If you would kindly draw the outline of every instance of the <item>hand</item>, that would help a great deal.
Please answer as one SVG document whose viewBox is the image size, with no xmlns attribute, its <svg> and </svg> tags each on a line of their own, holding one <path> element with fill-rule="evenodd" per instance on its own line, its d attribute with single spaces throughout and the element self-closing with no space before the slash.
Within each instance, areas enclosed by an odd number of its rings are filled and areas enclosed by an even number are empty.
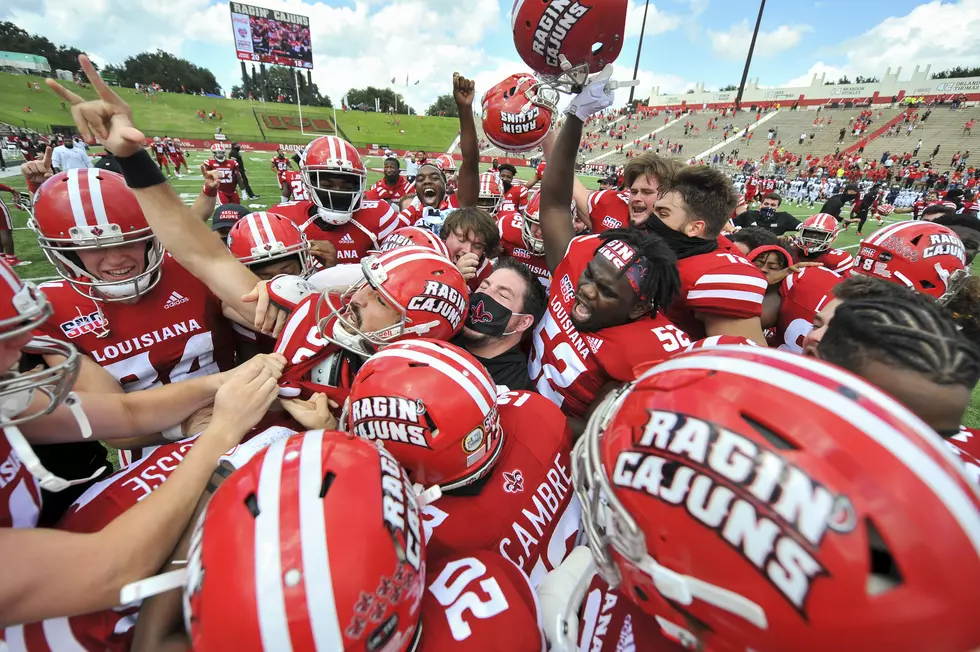
<svg viewBox="0 0 980 652">
<path fill-rule="evenodd" d="M 265 414 L 271 404 L 278 396 L 278 379 L 285 364 L 285 358 L 277 354 L 257 356 L 239 367 L 228 378 L 218 391 L 215 397 L 212 423 L 208 430 L 214 436 L 224 438 L 223 444 L 227 449 L 237 444 L 241 439 Z"/>
<path fill-rule="evenodd" d="M 469 281 L 470 279 L 475 277 L 480 264 L 480 258 L 477 254 L 470 252 L 462 255 L 456 262 L 457 267 L 463 276 L 465 280 Z"/>
<path fill-rule="evenodd" d="M 185 419 L 182 425 L 182 430 L 184 437 L 189 437 L 201 433 L 210 425 L 213 415 L 213 406 L 209 405 L 199 409 Z M 214 374 L 218 376 L 223 374 Z"/>
<path fill-rule="evenodd" d="M 458 73 L 454 72 L 453 77 L 453 93 L 455 101 L 461 111 L 465 109 L 467 111 L 471 110 L 475 94 L 475 82 L 462 76 Z"/>
<path fill-rule="evenodd" d="M 210 170 L 202 163 L 201 169 L 205 187 L 212 190 L 217 190 L 220 180 L 220 172 L 217 170 Z"/>
<path fill-rule="evenodd" d="M 580 92 L 571 101 L 565 110 L 566 114 L 574 115 L 584 123 L 592 115 L 612 105 L 614 98 L 614 91 L 618 88 L 633 86 L 638 84 L 638 80 L 632 80 L 625 82 L 620 82 L 610 79 L 613 72 L 613 64 L 608 64 L 603 70 L 589 78 Z M 568 62 L 563 60 L 561 64 L 564 70 Z M 558 55 L 563 59 L 563 55 Z"/>
<path fill-rule="evenodd" d="M 144 147 L 145 136 L 134 127 L 130 107 L 100 77 L 86 55 L 79 55 L 79 63 L 101 99 L 93 101 L 87 101 L 50 79 L 46 80 L 47 86 L 64 100 L 70 102 L 72 116 L 83 140 L 90 145 L 100 142 L 104 145 L 106 150 L 118 157 L 125 157 L 133 155 Z"/>
<path fill-rule="evenodd" d="M 312 240 L 309 242 L 311 254 L 320 261 L 324 268 L 329 268 L 337 265 L 337 252 L 334 244 L 326 240 Z"/>
<path fill-rule="evenodd" d="M 767 280 L 770 285 L 775 285 L 780 283 L 791 274 L 798 272 L 807 267 L 819 267 L 823 266 L 822 263 L 816 262 L 800 262 L 780 270 L 766 275 Z"/>
<path fill-rule="evenodd" d="M 260 281 L 252 291 L 241 298 L 244 303 L 256 303 L 255 310 L 255 321 L 253 325 L 256 330 L 277 338 L 288 318 L 289 313 L 272 304 L 270 300 L 267 288 L 270 281 Z"/>
<path fill-rule="evenodd" d="M 308 430 L 337 430 L 338 420 L 331 410 L 339 407 L 337 403 L 330 399 L 324 393 L 314 393 L 310 400 L 292 399 L 282 399 L 281 403 L 286 411 L 301 425 Z"/>
<path fill-rule="evenodd" d="M 29 161 L 21 165 L 21 174 L 30 186 L 39 186 L 47 179 L 53 176 L 52 157 L 53 150 L 50 146 L 46 146 L 43 158 L 40 160 Z"/>
</svg>

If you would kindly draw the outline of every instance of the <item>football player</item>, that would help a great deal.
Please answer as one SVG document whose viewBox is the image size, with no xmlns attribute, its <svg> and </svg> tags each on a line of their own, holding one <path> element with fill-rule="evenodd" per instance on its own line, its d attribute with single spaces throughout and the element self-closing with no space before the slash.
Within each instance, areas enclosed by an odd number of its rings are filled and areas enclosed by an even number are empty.
<svg viewBox="0 0 980 652">
<path fill-rule="evenodd" d="M 500 205 L 498 211 L 522 211 L 527 207 L 528 201 L 528 190 L 519 179 L 515 184 L 515 179 L 517 172 L 516 168 L 508 162 L 500 165 L 498 172 L 500 182 L 503 193 Z"/>
<path fill-rule="evenodd" d="M 167 176 L 170 176 L 169 158 L 168 158 L 165 145 L 160 137 L 154 137 L 150 147 L 152 150 L 155 157 L 156 163 L 161 170 L 166 169 Z"/>
<path fill-rule="evenodd" d="M 238 205 L 241 201 L 237 189 L 244 186 L 237 160 L 229 159 L 227 147 L 219 142 L 211 146 L 212 158 L 201 165 L 202 175 L 215 170 L 219 175 L 218 200 L 220 204 L 234 203 Z"/>
<path fill-rule="evenodd" d="M 679 296 L 671 302 L 666 316 L 693 339 L 716 335 L 742 336 L 765 345 L 760 319 L 763 296 L 768 284 L 760 272 L 739 253 L 721 233 L 738 201 L 730 180 L 717 170 L 702 165 L 678 170 L 662 189 L 631 191 L 631 220 L 640 230 L 659 236 L 676 255 L 681 282 Z M 612 104 L 615 85 L 608 81 L 611 68 L 575 97 L 566 109 L 566 120 L 549 157 L 549 173 L 542 183 L 541 213 L 546 256 L 553 271 L 564 256 L 574 231 L 556 216 L 560 206 L 571 201 L 575 180 L 574 163 L 583 124 L 590 116 Z M 555 213 L 554 232 L 545 228 L 546 203 Z M 653 201 L 653 211 L 646 220 L 636 219 Z M 648 187 L 652 176 L 646 172 L 643 183 Z M 593 229 L 599 231 L 594 219 Z"/>
<path fill-rule="evenodd" d="M 540 206 L 540 193 L 535 193 L 525 208 L 520 211 L 501 212 L 497 219 L 501 254 L 524 263 L 538 278 L 545 288 L 550 287 L 551 275 L 544 253 L 544 242 L 542 238 L 539 216 Z"/>
<path fill-rule="evenodd" d="M 397 203 L 401 198 L 414 192 L 414 186 L 406 178 L 400 174 L 400 162 L 395 156 L 384 158 L 383 169 L 383 177 L 376 182 L 365 194 L 365 198 L 370 201 L 382 200 L 391 203 Z"/>
<path fill-rule="evenodd" d="M 185 167 L 185 172 L 190 172 L 178 140 L 172 139 L 168 136 L 163 140 L 166 147 L 168 157 L 174 166 L 175 173 L 178 179 L 181 178 L 180 171 L 181 164 Z"/>
<path fill-rule="evenodd" d="M 910 412 L 861 379 L 837 368 L 791 354 L 753 346 L 690 352 L 653 368 L 598 409 L 573 454 L 573 482 L 583 507 L 583 526 L 598 576 L 624 599 L 657 623 L 663 634 L 691 649 L 733 650 L 912 649 L 970 650 L 980 639 L 980 628 L 970 607 L 980 566 L 975 533 L 980 531 L 980 498 L 936 434 Z M 561 649 L 595 649 L 594 640 L 575 640 L 594 618 L 586 605 L 567 598 L 582 596 L 593 571 L 586 563 L 582 572 L 566 574 L 559 586 L 544 585 L 541 598 L 551 644 Z M 897 613 L 890 601 L 935 603 L 936 610 Z M 839 469 L 874 458 L 874 470 L 851 477 Z M 928 540 L 934 554 L 920 555 L 921 533 L 945 532 Z M 635 641 L 636 649 L 659 649 L 659 640 L 654 640 Z M 808 428 L 798 428 L 800 414 L 808 415 Z"/>
<path fill-rule="evenodd" d="M 12 267 L 16 267 L 30 264 L 32 261 L 22 261 L 17 258 L 14 252 L 14 242 L 12 234 L 14 227 L 10 209 L 0 196 L 0 245 L 3 261 Z M 22 198 L 20 192 L 0 182 L 0 192 L 11 192 L 14 206 L 29 213 L 30 201 L 27 195 Z M 49 147 L 45 155 L 50 164 L 51 151 Z"/>
<path fill-rule="evenodd" d="M 579 510 L 569 491 L 568 456 L 573 436 L 562 413 L 540 395 L 528 392 L 510 392 L 499 395 L 489 374 L 470 354 L 448 343 L 429 340 L 417 340 L 391 345 L 367 361 L 355 377 L 342 418 L 350 434 L 382 444 L 408 470 L 413 482 L 424 488 L 422 517 L 427 550 L 432 556 L 476 550 L 497 551 L 518 565 L 535 587 L 549 570 L 558 566 L 573 543 L 578 530 Z"/>
<path fill-rule="evenodd" d="M 271 168 L 276 175 L 278 183 L 281 189 L 283 189 L 286 183 L 286 173 L 291 170 L 291 161 L 286 156 L 281 148 L 276 150 L 276 155 L 271 160 Z"/>
<path fill-rule="evenodd" d="M 805 336 L 812 330 L 815 315 L 834 299 L 833 288 L 843 281 L 843 277 L 815 262 L 794 263 L 788 252 L 777 244 L 779 240 L 767 230 L 761 227 L 746 227 L 732 235 L 732 240 L 742 253 L 763 272 L 769 284 L 763 303 L 763 312 L 761 320 L 769 346 L 801 354 Z M 764 240 L 765 244 L 755 244 L 759 240 Z"/>
<path fill-rule="evenodd" d="M 30 332 L 50 314 L 50 305 L 29 285 L 20 283 L 11 270 L 0 265 L 0 368 L 13 369 L 23 350 L 60 349 L 65 362 L 45 371 L 34 371 L 23 375 L 8 371 L 0 382 L 5 407 L 0 414 L 3 432 L 0 442 L 0 466 L 6 470 L 0 492 L 0 540 L 4 580 L 0 585 L 0 627 L 117 606 L 122 586 L 156 571 L 165 560 L 191 517 L 191 504 L 200 495 L 220 456 L 240 439 L 264 413 L 276 395 L 276 379 L 283 363 L 258 360 L 226 378 L 217 394 L 213 420 L 165 485 L 95 533 L 78 534 L 33 528 L 41 505 L 41 488 L 56 492 L 78 483 L 55 476 L 41 465 L 28 443 L 48 443 L 66 437 L 68 408 L 77 413 L 77 404 L 70 395 L 79 359 L 70 345 L 42 342 L 29 348 Z M 91 407 L 91 424 L 101 430 L 143 424 L 167 417 L 145 407 L 126 416 L 122 410 L 111 414 L 107 402 Z M 184 388 L 163 388 L 172 395 L 195 383 L 189 381 Z M 36 432 L 47 432 L 47 440 L 34 438 Z"/>
<path fill-rule="evenodd" d="M 854 263 L 854 257 L 845 251 L 832 248 L 833 243 L 840 231 L 837 220 L 831 215 L 819 213 L 807 218 L 798 228 L 798 234 L 788 242 L 788 249 L 795 262 L 818 262 L 828 269 L 842 275 L 848 275 Z"/>
<path fill-rule="evenodd" d="M 53 317 L 38 328 L 38 333 L 75 346 L 83 355 L 77 386 L 83 391 L 128 392 L 229 370 L 234 364 L 234 350 L 229 344 L 230 329 L 216 297 L 166 252 L 150 228 L 136 199 L 120 175 L 95 168 L 64 171 L 46 180 L 37 191 L 32 227 L 38 235 L 39 244 L 62 280 L 43 283 L 42 288 L 53 307 Z M 59 355 L 46 355 L 45 360 L 50 366 L 62 361 Z M 129 453 L 123 453 L 123 464 L 130 461 Z M 162 442 L 152 437 L 148 443 Z"/>
</svg>

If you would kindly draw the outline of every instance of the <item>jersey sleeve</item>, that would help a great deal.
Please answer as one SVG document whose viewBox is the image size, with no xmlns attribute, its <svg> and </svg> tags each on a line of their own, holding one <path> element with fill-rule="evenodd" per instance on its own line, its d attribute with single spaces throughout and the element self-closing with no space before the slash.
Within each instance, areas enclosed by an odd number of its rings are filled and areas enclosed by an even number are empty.
<svg viewBox="0 0 980 652">
<path fill-rule="evenodd" d="M 405 216 L 397 211 L 392 205 L 385 202 L 379 202 L 378 233 L 377 233 L 379 241 L 387 237 L 396 230 L 411 224 Z"/>
<path fill-rule="evenodd" d="M 609 377 L 623 383 L 636 380 L 638 366 L 648 367 L 650 363 L 657 363 L 685 350 L 692 344 L 685 332 L 661 316 L 654 319 L 644 318 L 612 330 L 611 336 L 606 338 L 595 354 Z"/>
<path fill-rule="evenodd" d="M 839 274 L 844 275 L 849 274 L 854 265 L 854 258 L 852 254 L 838 250 L 834 250 L 840 255 L 835 259 L 836 264 L 830 269 Z"/>
<path fill-rule="evenodd" d="M 753 264 L 729 254 L 717 254 L 717 263 L 706 268 L 686 291 L 686 303 L 693 312 L 697 312 L 736 319 L 745 319 L 761 316 L 763 300 L 768 284 L 764 276 Z"/>
</svg>

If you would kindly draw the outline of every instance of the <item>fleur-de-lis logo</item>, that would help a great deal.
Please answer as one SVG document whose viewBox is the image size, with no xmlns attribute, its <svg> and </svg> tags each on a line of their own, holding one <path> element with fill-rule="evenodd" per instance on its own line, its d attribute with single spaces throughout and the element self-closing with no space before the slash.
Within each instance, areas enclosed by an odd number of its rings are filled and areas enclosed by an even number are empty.
<svg viewBox="0 0 980 652">
<path fill-rule="evenodd" d="M 504 472 L 503 474 L 505 491 L 509 493 L 514 493 L 523 492 L 524 488 L 524 479 L 521 470 L 515 470 L 511 472 Z"/>
</svg>

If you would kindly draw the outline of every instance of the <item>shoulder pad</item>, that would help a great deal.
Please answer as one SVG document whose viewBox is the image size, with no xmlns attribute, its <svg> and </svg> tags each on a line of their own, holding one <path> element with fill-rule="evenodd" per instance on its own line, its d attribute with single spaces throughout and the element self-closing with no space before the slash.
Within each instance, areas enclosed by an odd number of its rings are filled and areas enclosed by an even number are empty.
<svg viewBox="0 0 980 652">
<path fill-rule="evenodd" d="M 274 278 L 268 285 L 267 289 L 271 303 L 285 310 L 291 311 L 306 297 L 316 292 L 316 288 L 303 277 L 292 275 L 282 275 Z"/>
</svg>

